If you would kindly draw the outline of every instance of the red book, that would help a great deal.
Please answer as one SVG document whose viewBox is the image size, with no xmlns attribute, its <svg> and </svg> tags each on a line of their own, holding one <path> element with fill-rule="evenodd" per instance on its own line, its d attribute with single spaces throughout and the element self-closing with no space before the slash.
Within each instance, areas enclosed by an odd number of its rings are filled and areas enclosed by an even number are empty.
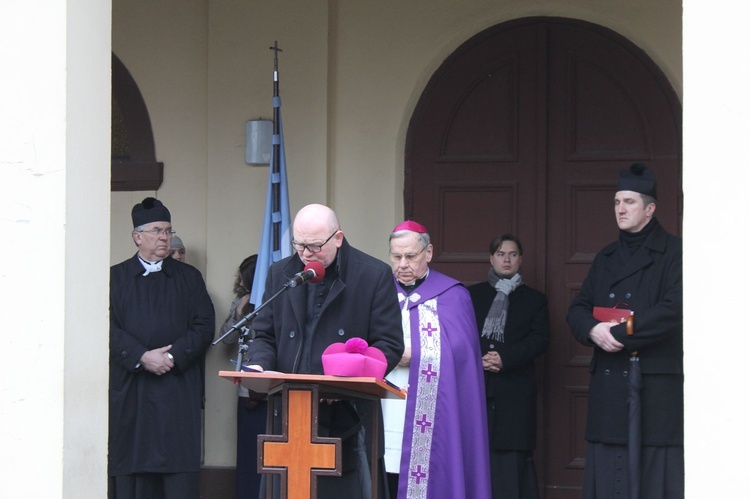
<svg viewBox="0 0 750 499">
<path fill-rule="evenodd" d="M 628 322 L 627 332 L 628 336 L 633 334 L 633 321 L 632 319 L 634 312 L 628 309 L 601 307 L 594 307 L 593 312 L 593 317 L 602 322 L 615 322 L 619 323 Z"/>
<path fill-rule="evenodd" d="M 594 307 L 593 312 L 593 317 L 602 322 L 625 322 L 629 316 L 633 315 L 632 311 L 628 309 L 598 307 Z"/>
</svg>

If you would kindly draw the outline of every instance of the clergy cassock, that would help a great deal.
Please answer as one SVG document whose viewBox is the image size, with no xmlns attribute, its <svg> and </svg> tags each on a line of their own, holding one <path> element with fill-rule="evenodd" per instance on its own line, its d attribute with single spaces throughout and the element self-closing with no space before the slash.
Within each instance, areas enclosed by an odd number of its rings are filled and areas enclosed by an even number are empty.
<svg viewBox="0 0 750 499">
<path fill-rule="evenodd" d="M 398 499 L 425 499 L 429 498 L 474 499 L 491 498 L 484 379 L 474 312 L 468 291 L 461 283 L 430 268 L 427 278 L 408 297 L 401 286 L 397 284 L 402 311 L 405 338 L 410 338 L 412 353 L 408 376 L 408 393 L 405 405 Z M 387 432 L 393 420 L 385 422 Z"/>
<path fill-rule="evenodd" d="M 111 268 L 110 287 L 110 329 L 109 476 L 139 473 L 165 473 L 198 472 L 200 468 L 201 409 L 203 394 L 203 365 L 205 353 L 213 337 L 215 324 L 214 309 L 200 272 L 190 265 L 169 258 L 163 259 L 161 271 L 145 274 L 144 268 L 136 256 Z M 171 371 L 159 377 L 139 367 L 139 360 L 145 351 L 170 345 L 175 365 Z"/>
</svg>

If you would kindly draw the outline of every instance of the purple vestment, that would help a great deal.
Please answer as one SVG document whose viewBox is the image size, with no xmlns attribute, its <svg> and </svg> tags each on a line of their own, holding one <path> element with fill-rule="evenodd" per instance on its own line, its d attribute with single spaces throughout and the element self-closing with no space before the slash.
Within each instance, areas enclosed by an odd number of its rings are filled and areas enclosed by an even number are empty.
<svg viewBox="0 0 750 499">
<path fill-rule="evenodd" d="M 483 499 L 491 497 L 484 378 L 475 317 L 469 293 L 461 283 L 432 269 L 425 280 L 407 299 L 409 308 L 412 350 L 399 482 L 398 499 Z"/>
</svg>

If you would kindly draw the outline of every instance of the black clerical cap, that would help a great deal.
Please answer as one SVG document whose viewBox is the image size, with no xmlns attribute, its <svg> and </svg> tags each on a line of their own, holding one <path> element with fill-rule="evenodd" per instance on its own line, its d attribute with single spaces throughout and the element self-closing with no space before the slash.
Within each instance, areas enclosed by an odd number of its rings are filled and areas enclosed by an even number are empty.
<svg viewBox="0 0 750 499">
<path fill-rule="evenodd" d="M 644 163 L 633 163 L 628 170 L 624 170 L 620 171 L 616 191 L 631 191 L 650 196 L 657 200 L 657 184 L 655 176 L 652 170 L 647 167 Z"/>
<path fill-rule="evenodd" d="M 162 202 L 152 197 L 147 197 L 142 202 L 135 205 L 132 210 L 132 218 L 134 227 L 138 227 L 153 222 L 171 222 L 171 216 L 169 210 L 164 206 Z"/>
</svg>

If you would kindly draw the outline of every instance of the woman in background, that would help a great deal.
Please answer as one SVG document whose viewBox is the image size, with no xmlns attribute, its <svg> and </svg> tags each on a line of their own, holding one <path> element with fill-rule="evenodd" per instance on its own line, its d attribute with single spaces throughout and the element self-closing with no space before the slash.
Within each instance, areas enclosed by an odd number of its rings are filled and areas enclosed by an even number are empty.
<svg viewBox="0 0 750 499">
<path fill-rule="evenodd" d="M 257 473 L 257 434 L 265 433 L 266 423 L 266 411 L 267 403 L 265 394 L 258 394 L 240 386 L 238 390 L 237 419 L 236 485 L 236 499 L 255 499 L 259 498 L 260 481 L 261 475 Z M 254 305 L 249 302 L 257 259 L 257 255 L 253 255 L 242 261 L 237 272 L 234 284 L 235 297 L 231 305 L 229 314 L 220 331 L 220 335 L 224 334 L 235 324 L 246 315 L 254 310 Z M 223 339 L 224 344 L 237 344 L 239 332 L 235 332 Z M 249 329 L 245 342 L 252 342 L 254 337 L 254 331 Z"/>
</svg>

